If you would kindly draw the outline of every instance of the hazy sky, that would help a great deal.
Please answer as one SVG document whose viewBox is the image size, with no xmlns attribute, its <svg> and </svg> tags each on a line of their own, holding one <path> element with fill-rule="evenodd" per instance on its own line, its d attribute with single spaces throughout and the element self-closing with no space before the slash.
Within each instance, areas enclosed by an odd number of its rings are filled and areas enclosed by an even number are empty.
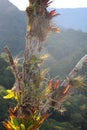
<svg viewBox="0 0 87 130">
<path fill-rule="evenodd" d="M 54 1 L 51 5 L 51 7 L 62 8 L 72 8 L 83 7 L 87 7 L 87 0 L 52 0 Z M 28 0 L 8 0 L 11 2 L 15 5 L 21 10 L 25 10 L 25 9 L 28 4 Z"/>
</svg>

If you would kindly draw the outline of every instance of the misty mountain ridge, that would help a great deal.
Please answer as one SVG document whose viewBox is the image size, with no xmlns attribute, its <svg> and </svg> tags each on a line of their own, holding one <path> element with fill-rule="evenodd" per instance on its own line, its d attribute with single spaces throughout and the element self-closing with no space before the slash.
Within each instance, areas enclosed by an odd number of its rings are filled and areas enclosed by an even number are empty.
<svg viewBox="0 0 87 130">
<path fill-rule="evenodd" d="M 24 39 L 26 31 L 27 18 L 25 17 L 25 13 L 20 11 L 15 7 L 17 6 L 15 6 L 8 1 L 6 0 L 0 0 L 0 52 L 4 51 L 4 46 L 9 45 L 9 46 L 13 53 L 19 52 L 22 49 L 20 48 L 24 48 L 25 38 Z M 18 46 L 19 43 L 19 48 Z"/>
<path fill-rule="evenodd" d="M 84 56 L 87 52 L 87 31 L 85 32 L 81 32 L 85 29 L 83 28 L 87 29 L 87 18 L 84 16 L 86 16 L 87 10 L 86 8 L 83 8 L 79 9 L 57 9 L 57 12 L 61 14 L 60 16 L 54 18 L 54 20 L 52 20 L 54 24 L 59 26 L 61 31 L 59 34 L 53 33 L 52 32 L 50 36 L 49 34 L 47 41 L 46 42 L 46 46 L 45 53 L 46 51 L 49 55 L 49 57 L 45 64 L 46 67 L 50 65 L 50 69 L 53 74 L 53 75 L 57 75 L 57 72 L 59 75 L 63 75 L 62 72 L 65 74 L 69 72 L 82 56 Z M 6 0 L 2 0 L 4 1 L 0 1 L 0 44 L 0 53 L 4 51 L 4 47 L 7 45 L 10 49 L 13 55 L 16 55 L 21 53 L 22 52 L 23 52 L 25 44 L 25 39 L 27 20 L 26 13 L 18 10 L 16 7 Z M 83 22 L 79 22 L 84 20 L 84 24 L 83 26 Z M 74 28 L 75 29 L 70 29 L 70 28 Z M 76 26 L 75 28 L 73 27 Z M 68 67 L 68 72 L 67 70 Z M 77 16 L 78 14 L 78 18 Z M 63 31 L 62 29 L 63 27 Z"/>
<path fill-rule="evenodd" d="M 84 32 L 87 32 L 87 16 L 86 18 L 87 14 L 87 8 L 66 8 L 64 9 L 56 9 L 59 14 L 60 12 L 60 16 L 54 18 L 54 20 L 55 24 L 59 25 L 67 29 L 71 28 L 76 30 L 80 30 Z"/>
<path fill-rule="evenodd" d="M 62 8 L 56 9 L 56 11 L 61 14 L 57 17 L 56 17 L 52 20 L 54 24 L 56 24 L 58 26 L 68 29 L 72 28 L 73 29 L 77 30 L 81 30 L 85 32 L 87 32 L 87 16 L 86 18 L 87 14 L 87 8 L 64 8 L 66 9 Z M 23 22 L 26 18 L 25 18 L 26 16 L 24 11 L 17 10 L 19 9 L 7 0 L 3 0 L 1 1 L 0 2 L 0 13 L 1 11 L 0 18 L 0 26 L 2 22 L 3 19 L 4 21 L 3 16 L 4 18 L 6 14 L 6 18 L 7 16 L 9 21 L 9 17 L 11 16 L 11 13 L 16 15 L 19 20 L 19 17 L 22 18 Z M 51 8 L 48 8 L 48 10 L 51 10 Z"/>
</svg>

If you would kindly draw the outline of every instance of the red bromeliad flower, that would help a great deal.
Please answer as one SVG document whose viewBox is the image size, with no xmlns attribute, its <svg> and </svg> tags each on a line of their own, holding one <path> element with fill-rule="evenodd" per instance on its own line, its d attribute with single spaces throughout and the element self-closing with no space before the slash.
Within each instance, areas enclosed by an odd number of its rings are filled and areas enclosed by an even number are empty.
<svg viewBox="0 0 87 130">
<path fill-rule="evenodd" d="M 53 10 L 49 12 L 50 16 L 53 17 L 61 14 L 57 13 L 56 14 L 56 10 Z"/>
<path fill-rule="evenodd" d="M 59 87 L 60 83 L 60 80 L 58 80 L 54 83 L 53 88 L 53 90 L 55 90 Z"/>
</svg>

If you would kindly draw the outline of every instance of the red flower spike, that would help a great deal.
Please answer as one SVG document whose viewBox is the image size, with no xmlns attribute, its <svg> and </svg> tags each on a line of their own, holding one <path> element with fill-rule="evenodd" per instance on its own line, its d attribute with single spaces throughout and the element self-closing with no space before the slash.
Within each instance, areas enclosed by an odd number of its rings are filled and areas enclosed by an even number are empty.
<svg viewBox="0 0 87 130">
<path fill-rule="evenodd" d="M 55 90 L 59 87 L 60 83 L 60 80 L 58 80 L 54 83 L 53 88 L 53 90 Z"/>
<path fill-rule="evenodd" d="M 69 83 L 63 92 L 63 94 L 64 94 L 68 93 L 71 87 L 71 85 Z"/>
<path fill-rule="evenodd" d="M 52 80 L 49 80 L 49 85 L 51 88 L 53 83 Z"/>
<path fill-rule="evenodd" d="M 61 14 L 57 13 L 56 14 L 56 10 L 53 10 L 49 12 L 50 16 L 53 17 Z"/>
</svg>

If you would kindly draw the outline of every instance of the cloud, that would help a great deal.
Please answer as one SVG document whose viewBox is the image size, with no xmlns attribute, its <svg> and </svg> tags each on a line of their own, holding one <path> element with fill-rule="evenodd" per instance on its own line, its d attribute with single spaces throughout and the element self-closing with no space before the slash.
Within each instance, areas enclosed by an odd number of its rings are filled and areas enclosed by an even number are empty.
<svg viewBox="0 0 87 130">
<path fill-rule="evenodd" d="M 87 7 L 87 0 L 53 0 L 53 4 L 52 2 L 51 7 L 58 8 L 74 8 Z M 28 0 L 9 0 L 9 1 L 19 8 L 21 10 L 25 10 L 28 4 Z"/>
<path fill-rule="evenodd" d="M 29 3 L 28 4 L 28 0 L 8 0 L 13 4 L 20 10 L 25 10 Z"/>
<path fill-rule="evenodd" d="M 63 8 L 74 8 L 87 7 L 87 0 L 54 0 L 52 4 L 52 7 Z"/>
</svg>

